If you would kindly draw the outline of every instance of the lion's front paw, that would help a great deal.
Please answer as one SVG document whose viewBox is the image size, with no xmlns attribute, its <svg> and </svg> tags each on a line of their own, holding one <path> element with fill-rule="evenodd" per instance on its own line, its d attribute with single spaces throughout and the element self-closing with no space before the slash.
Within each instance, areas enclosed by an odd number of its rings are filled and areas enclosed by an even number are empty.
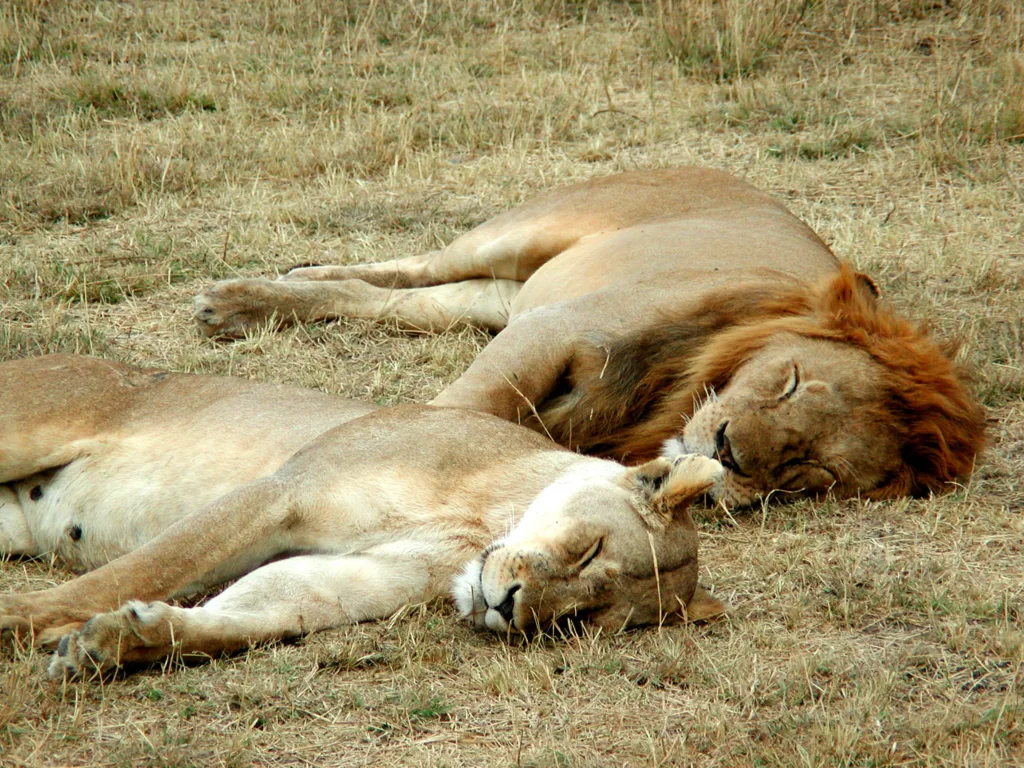
<svg viewBox="0 0 1024 768">
<path fill-rule="evenodd" d="M 278 308 L 274 292 L 274 282 L 262 279 L 239 279 L 220 281 L 197 295 L 194 300 L 193 317 L 200 331 L 208 337 L 238 338 L 244 336 L 245 332 L 274 316 Z"/>
<path fill-rule="evenodd" d="M 156 602 L 147 604 L 137 601 L 130 601 L 117 611 L 97 615 L 84 624 L 80 630 L 69 632 L 61 638 L 48 668 L 49 676 L 56 679 L 94 673 L 105 673 L 116 669 L 126 663 L 152 660 L 167 655 L 173 646 L 170 618 L 171 607 L 164 603 Z"/>
<path fill-rule="evenodd" d="M 47 670 L 49 677 L 54 679 L 73 678 L 89 670 L 98 671 L 103 669 L 103 657 L 91 658 L 88 649 L 80 645 L 81 633 L 77 630 L 73 630 L 60 639 Z"/>
<path fill-rule="evenodd" d="M 683 454 L 675 456 L 672 460 L 672 472 L 673 484 L 679 493 L 684 493 L 695 500 L 702 497 L 707 501 L 715 501 L 720 497 L 725 481 L 726 472 L 720 461 L 698 454 Z"/>
</svg>

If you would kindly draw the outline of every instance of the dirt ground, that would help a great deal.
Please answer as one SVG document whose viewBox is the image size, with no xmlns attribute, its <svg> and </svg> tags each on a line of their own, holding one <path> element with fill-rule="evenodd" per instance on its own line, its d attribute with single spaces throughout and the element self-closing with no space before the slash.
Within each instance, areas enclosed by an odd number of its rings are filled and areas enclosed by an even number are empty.
<svg viewBox="0 0 1024 768">
<path fill-rule="evenodd" d="M 379 260 L 433 249 L 540 190 L 621 170 L 696 164 L 726 169 L 770 191 L 812 225 L 839 255 L 875 277 L 889 302 L 956 339 L 990 417 L 990 444 L 971 478 L 949 495 L 921 501 L 796 503 L 702 523 L 702 579 L 733 607 L 728 619 L 706 626 L 506 643 L 463 626 L 446 603 L 412 607 L 387 622 L 355 626 L 189 668 L 171 664 L 107 682 L 53 683 L 45 678 L 46 655 L 21 647 L 0 648 L 0 765 L 779 766 L 1007 766 L 1024 764 L 1024 83 L 1024 7 L 1016 0 L 490 0 L 298 0 L 121 2 L 18 0 L 0 6 L 0 359 L 56 351 L 88 353 L 134 363 L 287 382 L 387 404 L 428 399 L 465 368 L 488 338 L 475 330 L 422 336 L 363 321 L 299 327 L 224 344 L 202 339 L 191 324 L 191 297 L 213 278 L 274 274 L 296 264 Z M 50 561 L 10 561 L 0 568 L 0 592 L 51 586 L 69 575 Z"/>
</svg>

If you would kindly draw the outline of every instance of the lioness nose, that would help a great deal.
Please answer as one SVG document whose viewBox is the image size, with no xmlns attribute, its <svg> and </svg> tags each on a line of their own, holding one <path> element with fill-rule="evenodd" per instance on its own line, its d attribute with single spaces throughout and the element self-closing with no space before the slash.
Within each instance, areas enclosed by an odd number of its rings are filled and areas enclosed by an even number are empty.
<svg viewBox="0 0 1024 768">
<path fill-rule="evenodd" d="M 510 587 L 501 603 L 493 607 L 505 621 L 511 624 L 513 619 L 514 599 L 514 595 L 521 589 L 521 585 L 517 583 Z"/>
</svg>

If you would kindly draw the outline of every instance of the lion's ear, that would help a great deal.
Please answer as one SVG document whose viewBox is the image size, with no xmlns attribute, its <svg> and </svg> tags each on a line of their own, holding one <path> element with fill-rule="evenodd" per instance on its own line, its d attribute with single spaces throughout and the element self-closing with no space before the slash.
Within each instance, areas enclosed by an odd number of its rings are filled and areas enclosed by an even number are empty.
<svg viewBox="0 0 1024 768">
<path fill-rule="evenodd" d="M 627 470 L 620 482 L 631 492 L 638 512 L 651 527 L 659 530 L 663 529 L 696 498 L 708 491 L 725 472 L 718 461 L 699 455 L 689 454 L 680 456 L 672 460 L 662 457 Z"/>
<path fill-rule="evenodd" d="M 881 298 L 881 291 L 878 285 L 871 277 L 866 274 L 860 272 L 853 274 L 858 288 L 862 293 L 867 295 L 873 300 Z"/>
</svg>

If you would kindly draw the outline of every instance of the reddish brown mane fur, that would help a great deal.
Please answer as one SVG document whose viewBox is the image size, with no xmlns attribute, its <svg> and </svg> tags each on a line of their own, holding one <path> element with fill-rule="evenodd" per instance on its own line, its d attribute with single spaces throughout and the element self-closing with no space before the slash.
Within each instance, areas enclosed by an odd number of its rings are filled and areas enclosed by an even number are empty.
<svg viewBox="0 0 1024 768">
<path fill-rule="evenodd" d="M 845 264 L 837 275 L 816 286 L 786 282 L 742 286 L 714 299 L 700 314 L 603 345 L 597 343 L 592 357 L 575 361 L 573 378 L 574 392 L 550 402 L 541 415 L 547 429 L 558 440 L 591 453 L 637 462 L 657 455 L 664 440 L 676 434 L 708 391 L 724 389 L 738 368 L 779 334 L 792 334 L 856 346 L 882 366 L 888 397 L 879 405 L 878 420 L 903 437 L 903 470 L 866 495 L 877 498 L 948 490 L 948 484 L 971 471 L 975 456 L 984 444 L 984 414 L 969 396 L 948 353 L 924 331 L 877 303 L 870 283 Z"/>
</svg>

